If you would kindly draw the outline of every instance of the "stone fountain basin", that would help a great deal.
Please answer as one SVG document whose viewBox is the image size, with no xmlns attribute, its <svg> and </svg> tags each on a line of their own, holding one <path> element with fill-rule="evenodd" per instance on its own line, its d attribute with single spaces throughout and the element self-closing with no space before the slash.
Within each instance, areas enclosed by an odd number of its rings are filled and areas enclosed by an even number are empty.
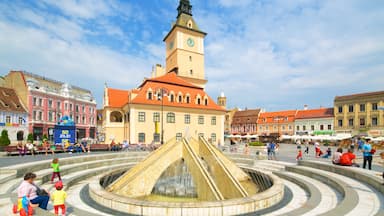
<svg viewBox="0 0 384 216">
<path fill-rule="evenodd" d="M 280 178 L 270 173 L 265 173 L 257 169 L 246 167 L 247 171 L 266 176 L 271 180 L 272 186 L 262 192 L 243 198 L 230 199 L 222 201 L 208 201 L 186 202 L 173 202 L 149 201 L 131 198 L 115 194 L 107 191 L 101 186 L 99 181 L 94 181 L 89 183 L 89 196 L 99 205 L 118 211 L 134 215 L 155 215 L 159 216 L 186 215 L 210 215 L 214 216 L 219 215 L 236 215 L 250 213 L 270 207 L 280 202 L 284 196 L 284 184 Z"/>
</svg>

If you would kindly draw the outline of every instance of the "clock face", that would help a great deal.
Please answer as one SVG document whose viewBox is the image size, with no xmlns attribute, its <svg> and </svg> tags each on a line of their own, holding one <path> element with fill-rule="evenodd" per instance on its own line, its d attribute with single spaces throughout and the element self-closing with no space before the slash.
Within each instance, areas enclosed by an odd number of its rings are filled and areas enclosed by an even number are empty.
<svg viewBox="0 0 384 216">
<path fill-rule="evenodd" d="M 172 40 L 169 44 L 168 49 L 171 50 L 172 50 L 174 46 L 174 42 Z"/>
<path fill-rule="evenodd" d="M 193 47 L 195 43 L 193 39 L 192 38 L 188 38 L 187 42 L 188 46 Z"/>
</svg>

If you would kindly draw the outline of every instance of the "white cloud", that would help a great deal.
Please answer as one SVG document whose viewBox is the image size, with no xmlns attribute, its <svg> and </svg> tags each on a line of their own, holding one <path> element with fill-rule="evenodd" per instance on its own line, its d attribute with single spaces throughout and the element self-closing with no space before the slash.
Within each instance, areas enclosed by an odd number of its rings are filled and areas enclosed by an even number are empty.
<svg viewBox="0 0 384 216">
<path fill-rule="evenodd" d="M 244 6 L 248 5 L 253 1 L 251 0 L 218 0 L 218 3 L 223 6 L 225 7 Z"/>
<path fill-rule="evenodd" d="M 91 19 L 101 15 L 109 14 L 112 13 L 111 6 L 106 1 L 84 0 L 67 0 L 63 1 L 51 0 L 44 0 L 45 3 L 54 6 L 60 10 L 65 14 L 72 17 L 87 19 Z"/>
</svg>

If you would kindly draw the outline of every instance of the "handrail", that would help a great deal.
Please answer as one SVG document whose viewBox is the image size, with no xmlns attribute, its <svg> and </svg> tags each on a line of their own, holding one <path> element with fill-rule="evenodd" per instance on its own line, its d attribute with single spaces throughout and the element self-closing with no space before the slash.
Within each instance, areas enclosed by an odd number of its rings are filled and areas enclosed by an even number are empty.
<svg viewBox="0 0 384 216">
<path fill-rule="evenodd" d="M 224 200 L 224 197 L 219 190 L 216 184 L 206 169 L 202 164 L 201 160 L 199 158 L 193 150 L 188 141 L 187 141 L 184 137 L 183 142 L 185 148 L 191 156 L 195 163 L 205 179 L 208 184 L 208 185 L 213 193 L 213 194 L 217 200 Z"/>
<path fill-rule="evenodd" d="M 232 174 L 224 164 L 224 163 L 214 150 L 212 149 L 213 147 L 206 141 L 204 137 L 199 137 L 202 142 L 201 142 L 208 150 L 214 157 L 217 162 L 223 170 L 224 172 L 234 185 L 244 198 L 248 196 L 248 193 L 241 184 Z"/>
</svg>

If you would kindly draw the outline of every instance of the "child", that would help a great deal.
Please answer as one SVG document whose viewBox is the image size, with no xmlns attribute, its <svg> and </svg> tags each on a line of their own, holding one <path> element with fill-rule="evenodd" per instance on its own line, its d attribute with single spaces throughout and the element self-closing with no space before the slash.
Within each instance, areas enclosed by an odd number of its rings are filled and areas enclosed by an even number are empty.
<svg viewBox="0 0 384 216">
<path fill-rule="evenodd" d="M 328 158 L 332 156 L 332 152 L 331 148 L 328 148 L 326 152 L 328 153 L 321 157 L 324 158 Z"/>
<path fill-rule="evenodd" d="M 56 191 L 53 192 L 51 196 L 53 203 L 55 215 L 58 216 L 59 208 L 61 208 L 61 214 L 64 216 L 65 216 L 66 212 L 65 199 L 66 201 L 67 194 L 66 192 L 61 189 L 63 189 L 63 185 L 62 181 L 58 181 L 55 185 Z"/>
<path fill-rule="evenodd" d="M 302 155 L 303 157 L 302 151 L 300 148 L 298 151 L 298 154 L 296 158 L 297 161 L 302 160 Z"/>
<path fill-rule="evenodd" d="M 60 170 L 59 165 L 58 158 L 54 158 L 51 164 L 51 166 L 53 169 L 53 171 L 51 179 L 51 183 L 53 183 L 54 180 L 57 175 L 59 179 L 59 181 L 61 181 Z"/>
</svg>

